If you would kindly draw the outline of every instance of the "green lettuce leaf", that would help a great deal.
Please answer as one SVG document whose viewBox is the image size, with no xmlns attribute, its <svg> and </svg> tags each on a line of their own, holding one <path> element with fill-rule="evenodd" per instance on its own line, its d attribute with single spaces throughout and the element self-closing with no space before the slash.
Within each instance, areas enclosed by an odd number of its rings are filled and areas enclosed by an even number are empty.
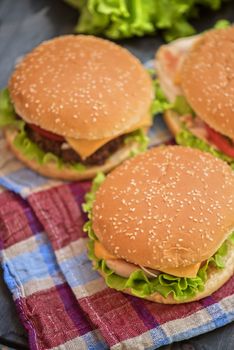
<svg viewBox="0 0 234 350">
<path fill-rule="evenodd" d="M 199 4 L 215 10 L 219 9 L 223 0 L 142 0 L 64 0 L 70 5 L 78 9 L 79 13 L 79 19 L 75 29 L 75 32 L 99 35 L 103 35 L 113 39 L 120 39 L 135 36 L 142 36 L 148 34 L 153 34 L 159 30 L 163 31 L 164 38 L 168 41 L 172 40 L 178 37 L 182 37 L 194 34 L 195 30 L 192 25 L 188 22 L 189 18 L 198 17 L 199 11 Z"/>
<path fill-rule="evenodd" d="M 194 113 L 192 109 L 188 103 L 185 97 L 181 95 L 180 95 L 178 96 L 177 96 L 173 104 L 172 105 L 171 109 L 178 113 L 180 115 L 184 115 L 189 114 L 194 115 Z"/>
<path fill-rule="evenodd" d="M 228 240 L 229 239 L 232 244 L 234 244 L 234 232 L 229 236 Z"/>
<path fill-rule="evenodd" d="M 1 91 L 0 92 L 0 128 L 3 127 L 11 125 L 17 127 L 18 127 L 21 129 L 24 123 L 21 121 L 16 120 L 15 115 L 14 109 L 12 104 L 10 100 L 9 92 L 7 88 L 6 88 Z"/>
<path fill-rule="evenodd" d="M 222 152 L 223 151 L 218 150 L 211 145 L 192 134 L 189 130 L 184 127 L 176 136 L 176 142 L 181 145 L 199 149 L 203 151 L 207 152 L 215 156 L 216 157 L 221 159 L 229 163 L 232 169 L 234 169 L 234 159 L 228 156 Z"/>
<path fill-rule="evenodd" d="M 92 227 L 92 209 L 96 193 L 99 188 L 105 179 L 105 175 L 99 173 L 93 181 L 93 182 L 90 192 L 86 194 L 83 209 L 88 215 L 89 220 L 84 224 L 84 231 L 89 235 L 88 254 L 89 258 L 93 261 L 95 269 L 101 269 L 105 276 L 106 284 L 111 288 L 121 291 L 125 289 L 130 288 L 133 295 L 143 298 L 157 292 L 166 298 L 170 294 L 172 294 L 175 300 L 185 301 L 195 296 L 199 292 L 204 290 L 205 283 L 207 279 L 207 272 L 210 265 L 212 265 L 218 268 L 224 268 L 224 258 L 227 253 L 228 247 L 227 241 L 234 242 L 234 233 L 225 241 L 214 255 L 200 268 L 196 277 L 194 278 L 186 278 L 173 276 L 165 273 L 160 273 L 158 277 L 150 279 L 146 276 L 144 271 L 140 269 L 134 272 L 127 279 L 118 275 L 106 265 L 105 260 L 99 259 L 95 256 L 94 249 L 95 240 L 97 239 Z"/>
<path fill-rule="evenodd" d="M 95 200 L 95 195 L 97 191 L 105 179 L 105 175 L 101 172 L 99 172 L 94 179 L 93 179 L 91 188 L 89 192 L 85 194 L 85 202 L 82 207 L 84 211 L 84 212 L 88 213 L 88 216 L 90 220 L 91 218 L 92 208 L 94 200 Z M 92 238 L 90 236 L 92 228 L 91 222 L 88 221 L 85 225 L 85 232 L 88 232 L 89 237 Z M 86 228 L 87 226 L 87 230 Z"/>
<path fill-rule="evenodd" d="M 149 137 L 148 137 L 143 129 L 138 129 L 127 136 L 125 137 L 124 142 L 126 144 L 133 143 L 131 142 L 136 142 L 137 144 L 135 149 L 131 151 L 130 156 L 134 156 L 147 150 L 147 148 L 149 144 Z"/>
<path fill-rule="evenodd" d="M 231 22 L 225 19 L 220 19 L 222 20 L 219 20 L 215 23 L 214 28 L 217 29 L 224 29 L 229 27 L 230 25 L 231 27 Z"/>
<path fill-rule="evenodd" d="M 14 110 L 10 100 L 8 89 L 4 88 L 0 93 L 0 105 L 1 121 L 2 123 L 2 121 L 6 123 L 12 119 L 12 115 L 14 114 Z"/>
<path fill-rule="evenodd" d="M 19 131 L 16 136 L 14 140 L 14 145 L 29 159 L 37 161 L 40 164 L 45 164 L 49 162 L 53 162 L 57 164 L 57 166 L 61 168 L 63 164 L 62 161 L 58 157 L 51 153 L 46 153 L 42 150 L 33 142 L 29 139 L 25 130 L 24 129 L 20 131 Z"/>
<path fill-rule="evenodd" d="M 172 108 L 173 105 L 169 102 L 160 86 L 159 80 L 155 78 L 155 71 L 151 69 L 149 70 L 148 70 L 152 78 L 154 88 L 155 96 L 154 94 L 154 99 L 152 104 L 151 111 L 153 115 L 160 113 L 162 113 L 166 110 Z"/>
</svg>

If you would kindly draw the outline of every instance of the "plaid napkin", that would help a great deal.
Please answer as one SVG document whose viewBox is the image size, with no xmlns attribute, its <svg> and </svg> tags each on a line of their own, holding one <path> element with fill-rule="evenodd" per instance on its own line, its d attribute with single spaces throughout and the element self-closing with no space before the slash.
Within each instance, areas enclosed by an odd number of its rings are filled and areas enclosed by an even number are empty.
<svg viewBox="0 0 234 350">
<path fill-rule="evenodd" d="M 91 349 L 95 350 L 108 349 L 154 349 L 166 344 L 195 336 L 222 326 L 234 320 L 234 277 L 213 295 L 200 301 L 187 304 L 169 306 L 154 303 L 121 293 L 106 287 L 102 277 L 93 270 L 86 254 L 87 239 L 81 228 L 86 218 L 81 209 L 84 195 L 90 186 L 90 182 L 72 183 L 65 183 L 49 180 L 36 174 L 19 163 L 6 148 L 5 141 L 0 138 L 0 185 L 4 186 L 0 190 L 0 257 L 4 273 L 4 279 L 11 291 L 22 322 L 28 331 L 31 349 Z M 170 136 L 161 119 L 156 119 L 156 127 L 151 132 L 152 144 L 170 141 Z"/>
</svg>

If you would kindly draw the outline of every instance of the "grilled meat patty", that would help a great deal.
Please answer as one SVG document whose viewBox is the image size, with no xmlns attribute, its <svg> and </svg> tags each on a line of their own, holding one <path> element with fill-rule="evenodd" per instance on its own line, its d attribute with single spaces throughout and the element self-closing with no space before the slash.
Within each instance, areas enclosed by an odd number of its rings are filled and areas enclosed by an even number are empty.
<svg viewBox="0 0 234 350">
<path fill-rule="evenodd" d="M 101 165 L 105 163 L 106 159 L 116 151 L 123 145 L 126 134 L 115 138 L 104 145 L 100 148 L 94 153 L 85 159 L 84 160 L 71 148 L 65 148 L 61 146 L 67 141 L 58 141 L 49 139 L 37 132 L 28 125 L 26 125 L 26 129 L 28 137 L 35 143 L 45 152 L 50 152 L 63 159 L 63 161 L 72 164 L 77 163 L 81 163 L 88 166 L 95 165 Z"/>
</svg>

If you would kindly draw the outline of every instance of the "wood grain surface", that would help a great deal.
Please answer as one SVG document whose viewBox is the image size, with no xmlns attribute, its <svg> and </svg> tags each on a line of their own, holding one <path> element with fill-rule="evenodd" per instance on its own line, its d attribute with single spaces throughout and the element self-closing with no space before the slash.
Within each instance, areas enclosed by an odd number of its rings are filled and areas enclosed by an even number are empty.
<svg viewBox="0 0 234 350">
<path fill-rule="evenodd" d="M 67 33 L 71 34 L 77 19 L 77 12 L 60 0 L 0 0 L 0 88 L 4 87 L 7 83 L 8 78 L 14 66 L 16 59 L 23 55 L 39 43 L 44 40 Z M 25 332 L 20 324 L 11 296 L 4 284 L 1 269 L 0 271 L 0 343 L 10 346 L 14 348 L 23 349 L 27 348 L 27 337 Z M 220 329 L 183 342 L 173 344 L 162 349 L 167 350 L 171 349 L 176 350 L 234 350 L 234 324 L 230 324 Z M 137 38 L 126 40 L 119 42 L 130 50 L 143 61 L 153 58 L 155 52 L 158 46 L 163 42 L 159 35 L 158 37 Z M 219 12 L 215 13 L 207 12 L 203 11 L 201 18 L 194 20 L 193 23 L 200 31 L 213 25 L 217 19 L 224 18 L 234 21 L 234 1 L 230 1 Z"/>
</svg>

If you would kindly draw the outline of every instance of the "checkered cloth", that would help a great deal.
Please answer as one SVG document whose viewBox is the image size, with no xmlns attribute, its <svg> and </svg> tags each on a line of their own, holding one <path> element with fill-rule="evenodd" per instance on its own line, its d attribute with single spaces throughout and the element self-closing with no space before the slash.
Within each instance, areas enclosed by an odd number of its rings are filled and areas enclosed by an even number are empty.
<svg viewBox="0 0 234 350">
<path fill-rule="evenodd" d="M 234 277 L 218 291 L 211 296 L 200 301 L 187 304 L 169 306 L 154 303 L 121 293 L 106 287 L 102 277 L 93 270 L 86 253 L 87 236 L 81 231 L 86 218 L 81 209 L 84 195 L 90 186 L 90 182 L 74 183 L 64 183 L 48 180 L 23 167 L 6 148 L 5 141 L 0 138 L 0 184 L 9 190 L 0 189 L 0 255 L 5 281 L 13 296 L 21 320 L 28 332 L 31 349 L 91 349 L 95 350 L 108 349 L 154 349 L 166 344 L 195 336 L 222 326 L 234 320 Z M 159 117 L 156 121 L 156 129 L 151 130 L 152 144 L 168 141 L 171 137 Z"/>
</svg>

